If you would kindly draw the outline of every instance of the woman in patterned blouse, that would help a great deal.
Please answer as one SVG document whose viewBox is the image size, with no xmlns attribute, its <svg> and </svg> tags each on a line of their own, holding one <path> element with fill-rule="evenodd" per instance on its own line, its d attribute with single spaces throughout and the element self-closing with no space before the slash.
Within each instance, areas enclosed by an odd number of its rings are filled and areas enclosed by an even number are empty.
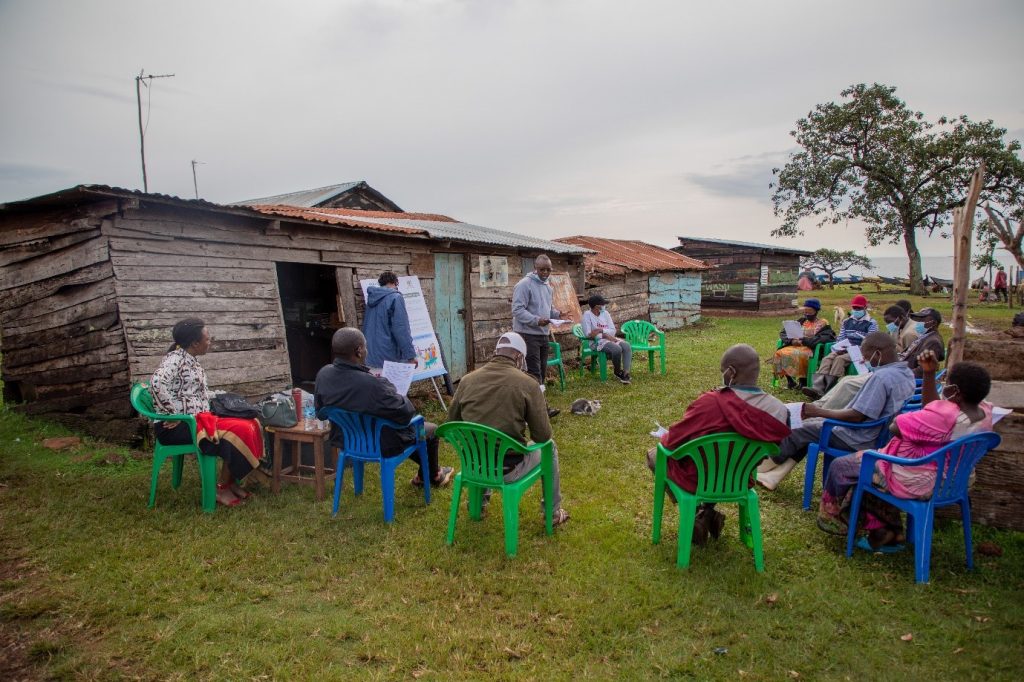
<svg viewBox="0 0 1024 682">
<path fill-rule="evenodd" d="M 196 417 L 198 447 L 204 454 L 219 457 L 223 460 L 217 486 L 217 503 L 227 506 L 235 506 L 251 495 L 237 483 L 258 466 L 263 450 L 263 435 L 258 420 L 218 417 L 210 412 L 210 397 L 205 372 L 196 357 L 209 351 L 212 340 L 203 320 L 190 317 L 175 324 L 172 331 L 174 342 L 151 379 L 150 388 L 156 412 L 162 414 L 188 414 Z M 157 422 L 155 429 L 157 439 L 163 444 L 185 444 L 191 440 L 190 431 L 179 422 Z"/>
</svg>

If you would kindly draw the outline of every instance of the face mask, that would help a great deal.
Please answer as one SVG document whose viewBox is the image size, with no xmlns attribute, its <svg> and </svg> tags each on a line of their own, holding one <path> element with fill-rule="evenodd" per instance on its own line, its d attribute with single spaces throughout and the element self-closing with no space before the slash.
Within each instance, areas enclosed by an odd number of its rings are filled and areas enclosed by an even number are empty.
<svg viewBox="0 0 1024 682">
<path fill-rule="evenodd" d="M 727 387 L 731 387 L 732 381 L 734 380 L 736 372 L 735 368 L 729 365 L 726 370 L 722 374 L 722 382 L 723 386 Z"/>
<path fill-rule="evenodd" d="M 855 319 L 860 319 L 864 317 L 867 311 L 863 310 L 853 310 L 851 314 L 851 316 Z"/>
<path fill-rule="evenodd" d="M 887 323 L 887 329 L 890 334 L 894 334 L 898 330 L 898 326 L 894 323 L 890 322 L 891 323 Z"/>
<path fill-rule="evenodd" d="M 919 336 L 924 335 L 927 330 L 924 322 L 916 322 L 915 326 L 915 330 Z"/>
<path fill-rule="evenodd" d="M 875 351 L 870 357 L 867 362 L 869 371 L 874 371 L 878 366 L 876 363 L 876 355 L 880 361 L 881 351 Z"/>
<path fill-rule="evenodd" d="M 955 386 L 948 386 L 943 388 L 942 392 L 940 397 L 945 400 L 950 401 L 954 400 L 959 394 L 959 389 Z"/>
</svg>

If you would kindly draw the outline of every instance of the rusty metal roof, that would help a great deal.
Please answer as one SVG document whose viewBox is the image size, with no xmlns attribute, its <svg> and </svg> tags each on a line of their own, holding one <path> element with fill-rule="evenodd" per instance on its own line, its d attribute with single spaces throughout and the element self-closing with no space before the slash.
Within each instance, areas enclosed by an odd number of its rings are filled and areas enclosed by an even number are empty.
<svg viewBox="0 0 1024 682">
<path fill-rule="evenodd" d="M 691 258 L 670 250 L 639 241 L 631 240 L 622 240 L 584 236 L 574 236 L 556 239 L 556 241 L 592 250 L 597 253 L 585 256 L 586 271 L 602 275 L 621 275 L 631 271 L 646 272 L 696 270 L 706 270 L 711 268 L 702 261 Z"/>
<path fill-rule="evenodd" d="M 677 237 L 683 245 L 687 241 L 704 243 L 723 247 L 723 251 L 728 251 L 736 247 L 746 249 L 759 250 L 763 252 L 772 252 L 797 255 L 802 256 L 809 256 L 813 252 L 794 248 L 776 245 L 712 238 L 684 236 Z"/>
<path fill-rule="evenodd" d="M 249 199 L 234 202 L 230 205 L 250 206 L 261 205 L 284 205 L 298 207 L 313 208 L 330 201 L 352 190 L 360 189 L 379 197 L 397 211 L 401 210 L 396 204 L 363 181 L 356 181 L 259 198 Z"/>
</svg>

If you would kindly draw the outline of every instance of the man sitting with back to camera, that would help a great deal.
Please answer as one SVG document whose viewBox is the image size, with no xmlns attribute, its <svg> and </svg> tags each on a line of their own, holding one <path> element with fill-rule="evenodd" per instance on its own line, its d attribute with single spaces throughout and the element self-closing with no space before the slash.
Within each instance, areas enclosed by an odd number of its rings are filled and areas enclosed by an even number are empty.
<svg viewBox="0 0 1024 682">
<path fill-rule="evenodd" d="M 760 359 L 754 348 L 744 343 L 727 348 L 720 361 L 723 387 L 702 394 L 688 406 L 682 418 L 661 437 L 661 444 L 668 450 L 673 450 L 687 442 L 706 435 L 733 432 L 754 440 L 778 443 L 790 434 L 787 408 L 780 400 L 762 391 L 757 385 L 760 369 Z M 694 544 L 705 545 L 709 535 L 716 539 L 721 535 L 726 516 L 716 510 L 713 503 L 704 503 L 699 507 L 695 519 L 692 539 Z M 675 459 L 670 457 L 667 462 L 667 477 L 684 490 L 694 493 L 697 485 L 697 467 L 691 458 Z M 647 452 L 647 466 L 654 472 L 657 450 L 656 446 Z M 667 496 L 675 501 L 670 488 Z"/>
<path fill-rule="evenodd" d="M 873 332 L 866 337 L 861 345 L 864 360 L 872 369 L 871 377 L 844 409 L 825 409 L 810 403 L 803 405 L 803 424 L 794 430 L 780 445 L 780 452 L 777 457 L 765 460 L 758 469 L 757 482 L 772 491 L 806 455 L 808 446 L 820 439 L 825 419 L 856 423 L 894 417 L 915 391 L 915 378 L 906 363 L 898 359 L 893 338 L 887 332 Z M 880 432 L 887 427 L 883 425 L 867 429 L 851 429 L 840 426 L 832 431 L 829 443 L 831 447 L 851 452 L 873 448 Z"/>
<path fill-rule="evenodd" d="M 332 337 L 333 363 L 322 367 L 316 377 L 314 398 L 317 411 L 324 407 L 338 407 L 348 411 L 379 417 L 400 424 L 406 424 L 418 413 L 408 397 L 399 394 L 392 383 L 386 379 L 373 375 L 365 364 L 367 353 L 365 337 L 358 329 L 345 327 L 337 330 Z M 453 467 L 438 467 L 438 440 L 434 434 L 437 427 L 434 423 L 424 422 L 431 486 L 441 487 L 450 482 L 454 473 Z M 384 457 L 395 457 L 416 441 L 416 428 L 410 427 L 398 430 L 384 427 L 381 433 L 380 446 Z M 340 428 L 332 422 L 330 442 L 333 447 L 344 447 L 344 438 Z M 411 484 L 422 487 L 421 473 L 417 473 Z M 409 457 L 419 463 L 419 454 L 415 452 Z"/>
</svg>

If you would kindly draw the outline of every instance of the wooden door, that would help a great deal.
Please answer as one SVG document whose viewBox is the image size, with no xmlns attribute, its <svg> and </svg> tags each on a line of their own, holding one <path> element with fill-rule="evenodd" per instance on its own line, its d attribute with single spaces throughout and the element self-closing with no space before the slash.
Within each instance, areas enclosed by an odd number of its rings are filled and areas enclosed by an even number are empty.
<svg viewBox="0 0 1024 682">
<path fill-rule="evenodd" d="M 435 302 L 435 331 L 444 353 L 446 366 L 452 379 L 458 379 L 467 372 L 466 305 L 464 279 L 464 255 L 460 253 L 443 254 L 438 252 L 435 256 L 434 298 Z"/>
</svg>

